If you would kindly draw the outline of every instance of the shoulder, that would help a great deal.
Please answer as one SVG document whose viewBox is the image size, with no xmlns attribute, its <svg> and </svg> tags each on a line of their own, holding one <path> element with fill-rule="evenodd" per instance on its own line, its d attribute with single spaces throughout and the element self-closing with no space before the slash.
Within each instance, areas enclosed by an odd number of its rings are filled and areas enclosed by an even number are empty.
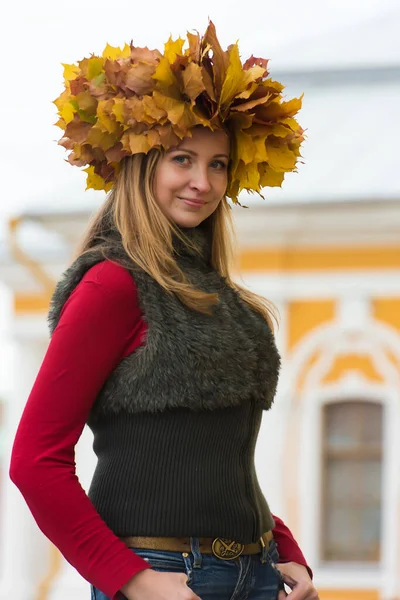
<svg viewBox="0 0 400 600">
<path fill-rule="evenodd" d="M 107 307 L 115 312 L 116 308 L 121 314 L 128 310 L 131 312 L 133 307 L 136 312 L 141 312 L 138 305 L 138 296 L 135 281 L 130 272 L 122 266 L 110 260 L 103 260 L 88 269 L 71 295 L 69 300 L 81 304 L 90 305 L 94 310 L 95 304 L 97 309 L 105 310 Z"/>
<path fill-rule="evenodd" d="M 132 295 L 137 298 L 137 290 L 133 276 L 126 268 L 110 260 L 104 260 L 91 267 L 85 274 L 77 288 L 86 284 L 94 284 L 90 287 L 96 287 L 100 293 L 103 292 L 108 296 L 119 297 L 129 296 L 132 301 Z"/>
</svg>

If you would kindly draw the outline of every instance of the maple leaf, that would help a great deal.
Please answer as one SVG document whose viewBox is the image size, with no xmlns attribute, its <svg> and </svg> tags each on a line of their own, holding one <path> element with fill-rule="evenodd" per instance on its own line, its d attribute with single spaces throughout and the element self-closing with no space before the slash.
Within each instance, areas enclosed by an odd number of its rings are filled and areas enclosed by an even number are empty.
<svg viewBox="0 0 400 600">
<path fill-rule="evenodd" d="M 182 52 L 184 41 L 181 37 L 176 40 L 173 40 L 171 35 L 169 39 L 164 46 L 164 56 L 170 64 L 174 64 L 177 55 L 182 55 Z"/>
<path fill-rule="evenodd" d="M 210 21 L 202 40 L 202 45 L 203 51 L 208 53 L 210 48 L 213 52 L 212 59 L 213 81 L 217 98 L 220 94 L 222 89 L 222 84 L 225 79 L 226 72 L 229 62 L 229 58 L 227 53 L 223 51 L 217 37 L 215 27 L 212 21 Z"/>
<path fill-rule="evenodd" d="M 271 96 L 268 92 L 269 91 L 265 91 L 265 95 L 243 103 L 239 104 L 235 104 L 231 109 L 237 111 L 241 112 L 245 112 L 251 110 L 257 106 L 263 104 L 267 103 L 270 100 Z"/>
<path fill-rule="evenodd" d="M 190 57 L 193 62 L 200 63 L 201 46 L 201 40 L 199 34 L 194 34 L 187 32 L 188 47 L 186 51 L 186 55 Z"/>
<path fill-rule="evenodd" d="M 101 127 L 97 124 L 91 128 L 86 138 L 85 142 L 94 148 L 99 148 L 104 151 L 108 150 L 114 146 L 117 140 L 116 136 L 107 132 Z"/>
<path fill-rule="evenodd" d="M 107 44 L 102 54 L 102 58 L 106 59 L 116 60 L 120 58 L 129 58 L 131 53 L 131 49 L 129 45 L 125 44 L 123 50 L 118 47 L 114 47 L 108 44 Z"/>
<path fill-rule="evenodd" d="M 205 90 L 205 86 L 202 75 L 202 69 L 197 63 L 191 62 L 188 66 L 182 73 L 183 82 L 184 86 L 184 92 L 191 100 L 195 100 L 199 94 Z"/>
<path fill-rule="evenodd" d="M 82 121 L 75 115 L 73 120 L 67 124 L 65 131 L 65 136 L 78 143 L 82 143 L 86 141 L 88 135 L 91 128 L 91 124 L 86 122 Z"/>
<path fill-rule="evenodd" d="M 120 123 L 124 123 L 125 119 L 125 100 L 122 98 L 117 97 L 113 98 L 113 105 L 111 109 L 112 114 L 115 116 L 116 120 Z"/>
<path fill-rule="evenodd" d="M 82 171 L 87 172 L 86 186 L 86 190 L 91 189 L 98 190 L 102 190 L 109 191 L 112 187 L 112 183 L 106 184 L 103 178 L 95 173 L 94 167 L 91 165 Z"/>
<path fill-rule="evenodd" d="M 248 134 L 241 130 L 236 132 L 236 140 L 237 154 L 239 159 L 246 165 L 247 165 L 253 161 L 255 152 L 255 148 L 253 142 L 252 136 Z"/>
<path fill-rule="evenodd" d="M 289 171 L 294 169 L 296 164 L 296 157 L 293 151 L 286 145 L 281 145 L 278 140 L 273 139 L 272 136 L 268 138 L 266 143 L 268 156 L 268 164 L 276 171 L 280 172 Z"/>
<path fill-rule="evenodd" d="M 76 111 L 75 107 L 69 102 L 69 103 L 65 104 L 61 110 L 60 109 L 59 113 L 65 123 L 66 124 L 70 123 L 74 118 Z"/>
<path fill-rule="evenodd" d="M 86 78 L 89 81 L 101 74 L 104 68 L 104 59 L 99 57 L 94 56 L 89 59 L 88 58 Z"/>
<path fill-rule="evenodd" d="M 283 182 L 285 173 L 276 171 L 266 164 L 261 164 L 263 165 L 259 165 L 260 179 L 260 187 L 281 187 Z"/>
<path fill-rule="evenodd" d="M 99 100 L 97 107 L 97 115 L 99 124 L 101 124 L 104 130 L 110 133 L 114 133 L 119 131 L 120 126 L 117 121 L 112 111 L 114 104 L 112 98 L 107 100 Z"/>
<path fill-rule="evenodd" d="M 142 62 L 150 64 L 154 64 L 156 66 L 161 58 L 162 58 L 162 54 L 157 50 L 150 50 L 146 47 L 133 47 L 132 45 L 131 50 L 131 54 L 130 54 L 132 62 Z"/>
<path fill-rule="evenodd" d="M 73 64 L 69 64 L 61 63 L 64 68 L 63 75 L 64 79 L 66 82 L 76 78 L 76 77 L 79 73 L 79 68 L 77 65 Z"/>
<path fill-rule="evenodd" d="M 148 138 L 145 134 L 137 134 L 131 131 L 127 131 L 123 136 L 122 141 L 124 148 L 129 150 L 132 154 L 139 153 L 146 153 L 150 150 L 150 146 Z"/>
<path fill-rule="evenodd" d="M 155 65 L 141 62 L 136 64 L 133 64 L 126 74 L 125 82 L 126 88 L 134 92 L 138 95 L 142 95 L 149 94 L 154 89 L 155 85 L 154 81 L 152 78 L 156 70 Z"/>
<path fill-rule="evenodd" d="M 166 124 L 164 125 L 156 127 L 161 141 L 162 146 L 167 150 L 174 146 L 178 145 L 181 139 L 176 133 L 172 125 L 170 124 Z"/>
<path fill-rule="evenodd" d="M 118 163 L 125 157 L 129 155 L 127 151 L 123 149 L 122 143 L 119 141 L 113 146 L 107 150 L 105 151 L 105 155 L 109 163 L 113 162 Z"/>
<path fill-rule="evenodd" d="M 76 95 L 75 100 L 77 107 L 80 111 L 84 111 L 88 115 L 92 115 L 96 114 L 96 110 L 98 102 L 91 94 L 88 90 L 85 90 Z"/>
<path fill-rule="evenodd" d="M 234 177 L 239 180 L 239 191 L 243 189 L 259 191 L 260 189 L 260 176 L 257 164 L 253 162 L 247 165 L 242 161 L 240 161 L 235 173 L 234 172 Z"/>
<path fill-rule="evenodd" d="M 267 68 L 267 64 L 268 66 L 269 59 L 257 58 L 252 55 L 244 62 L 243 66 L 243 70 L 247 70 L 255 66 L 258 66 L 262 68 L 264 72 L 262 77 L 266 77 L 268 73 Z"/>
<path fill-rule="evenodd" d="M 162 57 L 152 77 L 157 83 L 157 89 L 164 92 L 168 93 L 169 89 L 177 83 L 174 75 L 171 68 L 171 65 L 166 57 Z"/>
<path fill-rule="evenodd" d="M 153 97 L 156 105 L 167 113 L 168 119 L 171 123 L 185 130 L 192 128 L 196 125 L 205 124 L 208 122 L 203 118 L 198 116 L 193 112 L 192 108 L 188 103 L 168 97 L 154 90 Z"/>
</svg>

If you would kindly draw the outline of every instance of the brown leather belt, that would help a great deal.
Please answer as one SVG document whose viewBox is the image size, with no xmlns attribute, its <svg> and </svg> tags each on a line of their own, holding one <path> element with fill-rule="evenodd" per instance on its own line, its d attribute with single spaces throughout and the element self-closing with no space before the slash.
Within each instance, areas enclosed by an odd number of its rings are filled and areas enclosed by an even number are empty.
<svg viewBox="0 0 400 600">
<path fill-rule="evenodd" d="M 263 534 L 258 542 L 246 544 L 242 544 L 233 540 L 222 538 L 199 538 L 199 549 L 201 554 L 213 554 L 217 557 L 223 560 L 232 560 L 242 555 L 251 555 L 261 553 L 263 547 L 268 548 L 273 538 L 273 534 L 271 530 Z M 129 537 L 122 537 L 121 540 L 129 547 L 135 549 L 145 549 L 171 551 L 186 553 L 191 553 L 190 537 L 149 537 L 131 536 Z"/>
</svg>

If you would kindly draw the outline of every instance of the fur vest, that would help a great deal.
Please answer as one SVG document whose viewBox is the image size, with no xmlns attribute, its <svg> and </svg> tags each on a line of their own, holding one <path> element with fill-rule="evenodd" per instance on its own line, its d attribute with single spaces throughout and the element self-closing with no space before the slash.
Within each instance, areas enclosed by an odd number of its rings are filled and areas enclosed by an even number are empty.
<svg viewBox="0 0 400 600">
<path fill-rule="evenodd" d="M 219 303 L 214 307 L 212 315 L 205 315 L 186 307 L 177 298 L 166 293 L 156 281 L 141 269 L 134 268 L 120 242 L 107 258 L 129 267 L 137 289 L 140 308 L 147 323 L 148 331 L 144 345 L 123 359 L 104 383 L 92 410 L 91 419 L 124 411 L 131 413 L 164 411 L 168 409 L 183 407 L 196 411 L 238 406 L 244 402 L 252 401 L 261 408 L 269 410 L 276 391 L 280 361 L 273 335 L 267 323 L 258 313 L 254 312 L 210 265 L 210 246 L 207 235 L 200 227 L 185 231 L 200 248 L 199 253 L 179 242 L 175 246 L 178 263 L 190 281 L 200 290 L 219 293 Z M 81 256 L 66 270 L 57 285 L 51 301 L 48 319 L 51 335 L 58 324 L 63 306 L 88 269 L 104 259 L 103 253 L 98 249 L 89 254 Z"/>
</svg>

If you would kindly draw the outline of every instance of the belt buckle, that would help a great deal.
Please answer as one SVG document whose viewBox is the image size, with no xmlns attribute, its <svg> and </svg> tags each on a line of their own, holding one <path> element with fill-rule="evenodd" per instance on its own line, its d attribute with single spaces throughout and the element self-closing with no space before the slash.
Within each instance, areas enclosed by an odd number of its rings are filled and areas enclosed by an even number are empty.
<svg viewBox="0 0 400 600">
<path fill-rule="evenodd" d="M 212 543 L 212 553 L 218 558 L 222 560 L 233 560 L 239 557 L 242 553 L 244 549 L 244 545 L 236 541 L 224 538 L 215 538 Z"/>
</svg>

